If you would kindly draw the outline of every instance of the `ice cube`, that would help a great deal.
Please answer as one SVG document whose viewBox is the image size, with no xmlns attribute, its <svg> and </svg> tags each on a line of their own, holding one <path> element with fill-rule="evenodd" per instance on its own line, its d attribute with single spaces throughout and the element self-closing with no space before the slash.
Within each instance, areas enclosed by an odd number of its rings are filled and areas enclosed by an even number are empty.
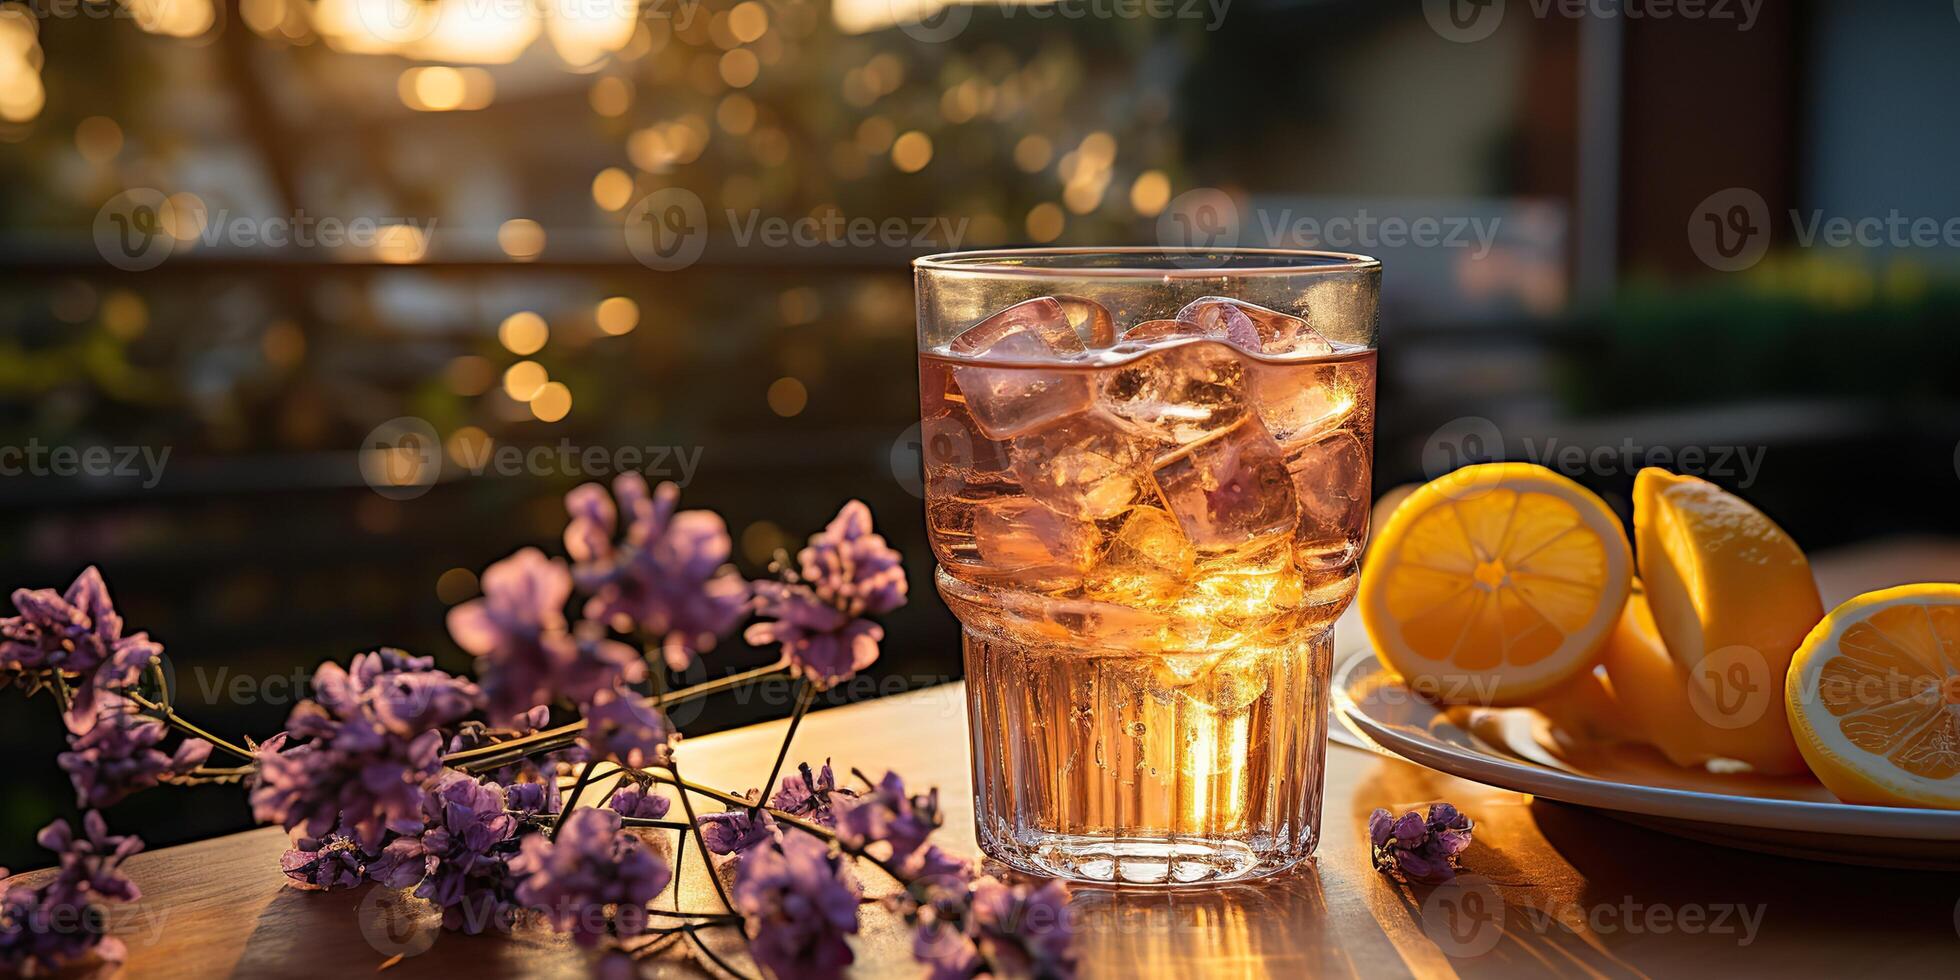
<svg viewBox="0 0 1960 980">
<path fill-rule="evenodd" d="M 1111 414 L 1157 436 L 1178 443 L 1192 443 L 1234 424 L 1247 413 L 1245 367 L 1233 349 L 1215 342 L 1196 341 L 1150 351 L 1108 373 L 1099 391 L 1101 403 Z"/>
<path fill-rule="evenodd" d="M 1116 336 L 1113 318 L 1107 309 L 1098 302 L 1084 297 L 1062 294 L 1049 297 L 1061 306 L 1081 341 L 1091 348 L 1107 347 L 1116 342 Z"/>
<path fill-rule="evenodd" d="M 963 331 L 949 346 L 954 353 L 968 355 L 984 355 L 999 358 L 1083 353 L 1085 347 L 1061 302 L 1053 297 L 1039 297 L 1004 308 Z"/>
<path fill-rule="evenodd" d="M 1200 563 L 1181 611 L 1188 616 L 1203 615 L 1236 634 L 1246 638 L 1289 625 L 1285 614 L 1298 608 L 1304 599 L 1304 589 L 1290 541 L 1282 538 L 1257 549 L 1230 556 L 1216 557 Z"/>
<path fill-rule="evenodd" d="M 1296 489 L 1301 510 L 1300 533 L 1303 549 L 1319 543 L 1324 551 L 1338 544 L 1347 550 L 1357 550 L 1367 531 L 1371 494 L 1370 456 L 1354 432 L 1342 429 L 1309 444 L 1290 455 L 1286 464 Z"/>
<path fill-rule="evenodd" d="M 1338 427 L 1350 417 L 1359 403 L 1359 394 L 1354 390 L 1352 378 L 1336 367 L 1287 363 L 1258 362 L 1251 366 L 1250 388 L 1252 401 L 1268 429 L 1283 448 L 1291 450 L 1321 437 Z"/>
<path fill-rule="evenodd" d="M 1181 690 L 1194 707 L 1220 715 L 1235 715 L 1247 709 L 1267 690 L 1277 662 L 1283 654 L 1276 651 L 1255 649 L 1232 653 L 1217 658 L 1198 682 Z M 1193 752 L 1185 761 L 1187 772 L 1196 775 L 1219 770 L 1218 766 L 1202 754 Z"/>
<path fill-rule="evenodd" d="M 972 535 L 980 571 L 1036 590 L 1049 591 L 1068 588 L 1080 582 L 1083 572 L 1092 564 L 1099 536 L 1094 527 L 1059 515 L 1027 497 L 1010 496 L 983 501 L 973 506 Z"/>
<path fill-rule="evenodd" d="M 1094 398 L 1087 375 L 1065 369 L 1040 367 L 1086 351 L 1062 303 L 1053 297 L 1041 297 L 1003 309 L 960 334 L 950 345 L 954 353 L 990 360 L 1022 362 L 1016 367 L 956 366 L 951 371 L 978 427 L 990 438 L 1006 439 L 1090 407 Z"/>
<path fill-rule="evenodd" d="M 1199 551 L 1227 551 L 1247 548 L 1291 531 L 1297 517 L 1294 487 L 1280 449 L 1257 415 L 1248 413 L 1236 424 L 1157 459 L 1153 472 L 1156 488 L 1187 537 Z"/>
<path fill-rule="evenodd" d="M 1203 324 L 1187 319 L 1163 319 L 1146 321 L 1136 324 L 1123 333 L 1121 341 L 1125 343 L 1157 342 L 1182 337 L 1198 337 L 1222 340 L 1250 352 L 1259 352 L 1263 344 L 1252 321 L 1242 313 L 1228 307 L 1223 314 L 1210 316 L 1208 323 Z"/>
<path fill-rule="evenodd" d="M 1146 487 L 1147 445 L 1141 436 L 1100 412 L 1086 412 L 1012 439 L 1008 453 L 1025 493 L 1066 518 L 1091 521 L 1117 516 L 1134 504 Z"/>
<path fill-rule="evenodd" d="M 1132 510 L 1086 577 L 1084 590 L 1091 598 L 1138 607 L 1167 608 L 1177 600 L 1194 567 L 1195 554 L 1171 514 L 1157 507 L 1141 506 Z"/>
<path fill-rule="evenodd" d="M 1191 321 L 1208 330 L 1227 330 L 1241 318 L 1249 321 L 1259 339 L 1258 346 L 1247 348 L 1269 354 L 1295 356 L 1323 356 L 1332 353 L 1333 347 L 1301 318 L 1234 299 L 1219 297 L 1202 297 L 1188 304 L 1178 312 L 1177 319 Z"/>
</svg>

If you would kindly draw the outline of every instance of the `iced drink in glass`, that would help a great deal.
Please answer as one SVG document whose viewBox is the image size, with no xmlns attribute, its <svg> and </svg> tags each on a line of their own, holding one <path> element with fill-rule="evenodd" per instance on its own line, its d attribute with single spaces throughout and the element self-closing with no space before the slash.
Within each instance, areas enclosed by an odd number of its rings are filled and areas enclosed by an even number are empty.
<svg viewBox="0 0 1960 980">
<path fill-rule="evenodd" d="M 1023 870 L 1085 880 L 1164 884 L 1215 882 L 1267 875 L 1309 855 L 1318 839 L 1332 623 L 1352 598 L 1369 516 L 1378 263 L 1359 257 L 1272 250 L 1224 252 L 1037 250 L 937 256 L 918 262 L 922 434 L 928 522 L 940 593 L 963 625 L 978 838 L 988 855 Z"/>
</svg>

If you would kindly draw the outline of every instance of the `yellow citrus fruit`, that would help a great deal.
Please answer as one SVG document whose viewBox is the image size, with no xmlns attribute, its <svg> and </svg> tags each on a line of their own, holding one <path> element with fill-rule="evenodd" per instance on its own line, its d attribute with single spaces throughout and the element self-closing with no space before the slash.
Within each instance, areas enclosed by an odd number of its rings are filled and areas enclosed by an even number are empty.
<svg viewBox="0 0 1960 980">
<path fill-rule="evenodd" d="M 1776 523 L 1747 502 L 1704 480 L 1647 467 L 1637 475 L 1634 492 L 1634 523 L 1639 572 L 1656 629 L 1670 657 L 1685 674 L 1690 707 L 1700 723 L 1694 730 L 1707 738 L 1705 749 L 1770 773 L 1802 772 L 1802 761 L 1783 713 L 1774 709 L 1794 650 L 1823 614 L 1821 600 L 1802 549 Z"/>
<path fill-rule="evenodd" d="M 1657 747 L 1675 765 L 1699 769 L 1716 760 L 1744 761 L 1760 772 L 1779 774 L 1803 773 L 1802 761 L 1786 756 L 1772 739 L 1769 753 L 1756 751 L 1757 738 L 1736 723 L 1754 711 L 1773 711 L 1775 690 L 1772 683 L 1738 701 L 1735 692 L 1740 685 L 1728 684 L 1718 668 L 1733 664 L 1722 658 L 1705 658 L 1700 678 L 1670 655 L 1661 638 L 1640 582 L 1636 582 L 1620 621 L 1605 646 L 1602 660 L 1611 689 L 1635 740 Z M 1729 690 L 1731 710 L 1724 713 L 1722 700 L 1710 694 Z"/>
<path fill-rule="evenodd" d="M 1363 620 L 1378 652 L 1412 689 L 1441 701 L 1495 705 L 1524 704 L 1592 668 L 1627 596 L 1632 564 L 1626 537 L 1617 517 L 1590 491 L 1540 465 L 1497 462 L 1467 467 L 1420 487 L 1394 511 L 1375 538 L 1364 564 L 1358 596 Z"/>
<path fill-rule="evenodd" d="M 1793 658 L 1784 693 L 1787 719 L 1805 760 L 1824 785 L 1843 801 L 1866 804 L 1960 808 L 1960 584 L 1936 583 L 1903 586 L 1860 595 L 1835 608 L 1807 635 Z"/>
</svg>

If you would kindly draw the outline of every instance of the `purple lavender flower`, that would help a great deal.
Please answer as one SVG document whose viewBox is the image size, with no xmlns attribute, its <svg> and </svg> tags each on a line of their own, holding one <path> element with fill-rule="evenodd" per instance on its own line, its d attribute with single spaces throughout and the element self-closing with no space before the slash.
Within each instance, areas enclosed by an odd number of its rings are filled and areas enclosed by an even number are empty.
<svg viewBox="0 0 1960 980">
<path fill-rule="evenodd" d="M 827 844 L 810 835 L 795 832 L 749 851 L 737 869 L 732 902 L 745 919 L 753 959 L 775 976 L 817 979 L 838 977 L 855 958 L 844 936 L 858 932 L 859 887 L 844 857 L 832 854 Z"/>
<path fill-rule="evenodd" d="M 826 760 L 821 769 L 814 772 L 808 763 L 799 764 L 797 772 L 782 778 L 780 787 L 769 803 L 771 808 L 829 827 L 835 827 L 837 818 L 833 795 L 847 802 L 857 796 L 852 790 L 838 790 L 830 761 Z"/>
<path fill-rule="evenodd" d="M 741 856 L 761 844 L 775 839 L 781 834 L 778 826 L 767 810 L 753 809 L 747 806 L 735 806 L 722 812 L 699 815 L 697 827 L 703 845 L 712 854 Z M 751 790 L 748 795 L 751 800 L 759 798 L 759 790 Z"/>
<path fill-rule="evenodd" d="M 870 792 L 853 800 L 840 801 L 833 797 L 833 803 L 841 803 L 841 813 L 836 824 L 838 840 L 853 850 L 861 850 L 870 844 L 883 841 L 889 844 L 893 859 L 902 861 L 924 845 L 929 835 L 940 825 L 941 817 L 938 808 L 938 791 L 936 787 L 922 795 L 908 796 L 902 779 L 894 772 L 888 772 L 880 783 Z"/>
<path fill-rule="evenodd" d="M 660 710 L 630 692 L 609 690 L 600 693 L 585 709 L 585 729 L 580 741 L 594 760 L 607 759 L 633 769 L 666 763 L 671 757 L 671 744 L 678 737 Z"/>
<path fill-rule="evenodd" d="M 789 582 L 756 582 L 757 615 L 772 620 L 750 625 L 744 636 L 752 644 L 780 643 L 784 662 L 793 674 L 826 688 L 868 668 L 878 657 L 883 628 L 865 617 L 885 614 L 906 603 L 907 583 L 900 555 L 873 532 L 870 510 L 859 501 L 852 501 L 797 554 L 800 573 Z"/>
<path fill-rule="evenodd" d="M 530 780 L 502 783 L 505 793 L 507 809 L 522 817 L 532 817 L 555 814 L 559 811 L 561 804 L 561 795 L 555 779 L 547 777 L 537 781 Z"/>
<path fill-rule="evenodd" d="M 321 891 L 354 887 L 367 881 L 368 865 L 379 856 L 367 852 L 349 837 L 339 834 L 330 834 L 324 837 L 295 836 L 292 846 L 282 854 L 280 864 L 292 887 L 302 890 Z"/>
<path fill-rule="evenodd" d="M 555 930 L 572 932 L 576 943 L 589 947 L 597 944 L 608 932 L 602 906 L 616 904 L 609 931 L 620 938 L 644 933 L 649 918 L 646 909 L 671 879 L 670 869 L 637 835 L 623 832 L 620 816 L 609 810 L 581 806 L 565 816 L 555 840 L 541 834 L 524 837 L 519 855 L 510 863 L 510 870 L 521 880 L 516 897 L 527 906 L 543 911 Z"/>
<path fill-rule="evenodd" d="M 652 792 L 651 787 L 639 786 L 622 787 L 614 793 L 607 806 L 624 817 L 647 819 L 663 819 L 670 810 L 672 801 L 663 795 Z"/>
<path fill-rule="evenodd" d="M 708 650 L 740 620 L 748 603 L 748 584 L 727 564 L 732 548 L 723 519 L 709 511 L 677 511 L 679 488 L 669 481 L 650 493 L 642 475 L 630 471 L 616 477 L 611 498 L 599 484 L 585 484 L 569 493 L 565 501 L 571 518 L 563 540 L 574 563 L 572 575 L 580 590 L 590 595 L 584 615 L 623 634 L 641 631 L 661 638 L 663 655 L 670 669 L 685 670 L 698 652 Z M 614 543 L 622 511 L 627 521 L 624 539 Z"/>
<path fill-rule="evenodd" d="M 931 980 L 968 980 L 985 972 L 986 963 L 973 939 L 962 930 L 959 922 L 927 917 L 920 922 L 914 933 L 912 951 L 914 959 L 928 968 L 927 977 Z"/>
<path fill-rule="evenodd" d="M 92 566 L 84 570 L 63 594 L 50 589 L 16 589 L 12 598 L 19 615 L 0 619 L 0 668 L 9 671 L 53 671 L 72 676 L 71 701 L 64 719 L 71 733 L 84 734 L 97 718 L 94 703 L 97 693 L 134 684 L 152 659 L 162 654 L 162 647 L 140 632 L 127 637 L 122 635 L 123 620 L 115 611 L 100 572 Z"/>
<path fill-rule="evenodd" d="M 905 603 L 908 585 L 902 565 L 902 556 L 874 532 L 870 509 L 858 500 L 848 502 L 822 532 L 812 536 L 807 546 L 797 554 L 802 581 L 810 585 L 821 600 L 852 617 L 889 613 Z"/>
<path fill-rule="evenodd" d="M 488 713 L 499 722 L 519 719 L 536 705 L 547 704 L 562 696 L 581 703 L 620 683 L 636 683 L 644 677 L 644 662 L 631 646 L 606 638 L 598 624 L 582 624 L 576 633 L 568 632 L 564 609 L 572 589 L 572 577 L 561 561 L 547 559 L 537 548 L 524 548 L 485 570 L 483 577 L 484 597 L 457 605 L 448 612 L 448 627 L 457 644 L 477 657 Z"/>
<path fill-rule="evenodd" d="M 1076 966 L 1071 950 L 1073 927 L 1068 915 L 1068 888 L 1060 882 L 1051 880 L 1037 887 L 1025 884 L 1009 885 L 987 876 L 974 883 L 965 929 L 993 975 L 1010 977 L 1065 978 L 1074 976 Z"/>
<path fill-rule="evenodd" d="M 439 772 L 443 733 L 434 727 L 453 722 L 477 700 L 473 685 L 432 669 L 432 661 L 390 649 L 356 656 L 349 670 L 328 662 L 317 668 L 313 680 L 314 700 L 301 701 L 288 716 L 287 730 L 258 746 L 259 774 L 250 796 L 256 818 L 320 838 L 337 827 L 365 847 L 379 848 L 385 832 L 416 833 L 423 827 L 424 783 Z"/>
<path fill-rule="evenodd" d="M 1438 802 L 1430 807 L 1426 818 L 1418 811 L 1410 811 L 1397 818 L 1388 809 L 1376 809 L 1370 816 L 1368 825 L 1373 861 L 1378 871 L 1409 881 L 1434 884 L 1452 879 L 1455 875 L 1458 856 L 1471 844 L 1473 822 L 1449 803 Z"/>
<path fill-rule="evenodd" d="M 506 798 L 502 788 L 454 770 L 445 770 L 430 784 L 424 805 L 424 825 L 420 833 L 403 836 L 388 844 L 380 858 L 369 866 L 369 876 L 390 887 L 416 886 L 414 893 L 443 909 L 445 927 L 475 935 L 490 928 L 507 929 L 513 920 L 516 883 L 508 864 L 516 852 L 517 819 L 506 812 Z"/>
<path fill-rule="evenodd" d="M 67 737 L 72 750 L 57 757 L 61 768 L 68 772 L 77 794 L 78 805 L 88 809 L 111 806 L 133 793 L 154 786 L 166 778 L 185 774 L 204 764 L 214 747 L 207 740 L 187 737 L 171 755 L 155 748 L 167 734 L 163 721 L 137 713 L 135 704 L 112 692 L 100 694 L 96 700 L 97 720 L 84 734 Z"/>
<path fill-rule="evenodd" d="M 59 856 L 58 870 L 38 886 L 9 885 L 3 870 L 0 877 L 0 971 L 29 976 L 57 971 L 93 955 L 104 963 L 119 963 L 127 954 L 122 940 L 104 934 L 105 902 L 129 902 L 141 897 L 136 885 L 120 872 L 121 863 L 142 849 L 140 838 L 108 836 L 101 814 L 90 810 L 83 819 L 85 836 L 77 837 L 68 823 L 58 820 L 40 831 L 36 841 Z"/>
<path fill-rule="evenodd" d="M 760 581 L 753 584 L 758 616 L 774 620 L 754 623 L 744 632 L 744 638 L 753 645 L 781 644 L 782 662 L 793 676 L 804 678 L 821 688 L 828 688 L 871 666 L 880 654 L 879 644 L 884 635 L 882 627 L 867 619 L 855 618 L 825 602 L 808 584 Z"/>
</svg>

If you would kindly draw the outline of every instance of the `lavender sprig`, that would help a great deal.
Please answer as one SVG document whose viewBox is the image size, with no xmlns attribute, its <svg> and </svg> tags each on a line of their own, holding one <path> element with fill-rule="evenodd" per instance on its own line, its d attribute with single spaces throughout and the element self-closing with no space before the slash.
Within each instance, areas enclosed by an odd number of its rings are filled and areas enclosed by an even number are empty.
<svg viewBox="0 0 1960 980">
<path fill-rule="evenodd" d="M 1449 803 L 1439 802 L 1430 806 L 1427 817 L 1413 810 L 1396 817 L 1388 809 L 1375 809 L 1369 819 L 1368 826 L 1373 862 L 1377 870 L 1403 880 L 1431 884 L 1450 880 L 1455 876 L 1459 857 L 1472 841 L 1473 822 Z"/>
</svg>

